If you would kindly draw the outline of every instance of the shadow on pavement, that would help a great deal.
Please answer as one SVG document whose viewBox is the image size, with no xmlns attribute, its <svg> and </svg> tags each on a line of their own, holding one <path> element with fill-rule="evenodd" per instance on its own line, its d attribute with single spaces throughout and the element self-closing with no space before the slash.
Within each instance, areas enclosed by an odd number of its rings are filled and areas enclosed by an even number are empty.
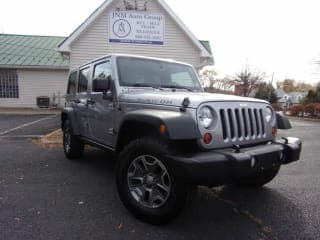
<svg viewBox="0 0 320 240">
<path fill-rule="evenodd" d="M 114 174 L 115 160 L 104 152 L 91 148 L 86 153 L 83 160 L 75 164 L 79 170 L 85 171 L 91 175 L 103 177 L 107 179 L 106 185 L 101 185 L 100 194 L 105 195 L 113 195 L 112 200 L 117 202 L 111 202 L 109 197 L 104 199 L 105 205 L 102 211 L 111 213 L 114 216 L 111 222 L 119 222 L 117 234 L 134 238 L 138 237 L 142 239 L 151 239 L 155 238 L 160 239 L 273 239 L 301 239 L 306 237 L 305 228 L 306 223 L 300 211 L 291 201 L 276 190 L 266 187 L 255 189 L 238 188 L 231 186 L 221 187 L 210 189 L 203 187 L 199 187 L 197 196 L 186 207 L 180 216 L 170 223 L 164 226 L 154 226 L 143 223 L 134 218 L 123 207 L 118 197 L 114 181 Z M 96 219 L 91 219 L 94 225 Z M 112 209 L 108 208 L 113 205 Z"/>
</svg>

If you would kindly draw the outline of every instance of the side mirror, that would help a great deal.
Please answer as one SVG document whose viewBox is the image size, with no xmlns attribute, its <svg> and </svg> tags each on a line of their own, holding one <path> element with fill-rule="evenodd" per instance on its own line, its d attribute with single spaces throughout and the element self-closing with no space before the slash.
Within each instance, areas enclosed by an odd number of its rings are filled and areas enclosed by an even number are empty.
<svg viewBox="0 0 320 240">
<path fill-rule="evenodd" d="M 277 128 L 280 129 L 291 129 L 292 127 L 290 122 L 288 118 L 281 113 L 278 113 L 277 111 L 276 116 Z"/>
<path fill-rule="evenodd" d="M 111 82 L 111 78 L 109 77 L 105 78 L 97 78 L 93 79 L 92 86 L 92 91 L 95 92 L 100 92 L 107 93 L 110 89 Z"/>
</svg>

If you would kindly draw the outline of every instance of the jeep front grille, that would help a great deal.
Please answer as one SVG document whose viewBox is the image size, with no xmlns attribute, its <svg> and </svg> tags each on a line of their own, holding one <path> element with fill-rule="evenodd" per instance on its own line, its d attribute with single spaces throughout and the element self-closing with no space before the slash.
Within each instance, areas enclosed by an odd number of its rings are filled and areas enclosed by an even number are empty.
<svg viewBox="0 0 320 240">
<path fill-rule="evenodd" d="M 234 141 L 241 141 L 257 139 L 261 139 L 266 137 L 265 122 L 264 123 L 263 110 L 260 108 L 228 108 L 226 109 L 220 109 L 220 115 L 222 131 L 223 138 L 225 142 Z"/>
</svg>

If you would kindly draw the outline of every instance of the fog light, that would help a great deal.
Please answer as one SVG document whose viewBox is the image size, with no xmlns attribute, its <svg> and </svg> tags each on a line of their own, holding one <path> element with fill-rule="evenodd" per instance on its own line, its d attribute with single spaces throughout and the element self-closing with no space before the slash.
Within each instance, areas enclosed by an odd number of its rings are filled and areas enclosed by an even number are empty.
<svg viewBox="0 0 320 240">
<path fill-rule="evenodd" d="M 212 140 L 212 135 L 210 133 L 206 133 L 203 137 L 203 140 L 205 144 L 210 144 Z"/>
</svg>

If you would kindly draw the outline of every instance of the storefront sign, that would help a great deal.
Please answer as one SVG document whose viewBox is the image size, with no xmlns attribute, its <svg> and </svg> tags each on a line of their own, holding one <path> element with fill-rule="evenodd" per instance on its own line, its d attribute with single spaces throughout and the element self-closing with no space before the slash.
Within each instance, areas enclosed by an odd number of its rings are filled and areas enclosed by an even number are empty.
<svg viewBox="0 0 320 240">
<path fill-rule="evenodd" d="M 165 17 L 162 15 L 154 14 L 150 14 L 146 12 L 126 11 L 116 11 L 110 13 L 109 28 L 109 42 L 114 43 L 142 44 L 159 45 L 164 45 L 164 35 Z"/>
</svg>

